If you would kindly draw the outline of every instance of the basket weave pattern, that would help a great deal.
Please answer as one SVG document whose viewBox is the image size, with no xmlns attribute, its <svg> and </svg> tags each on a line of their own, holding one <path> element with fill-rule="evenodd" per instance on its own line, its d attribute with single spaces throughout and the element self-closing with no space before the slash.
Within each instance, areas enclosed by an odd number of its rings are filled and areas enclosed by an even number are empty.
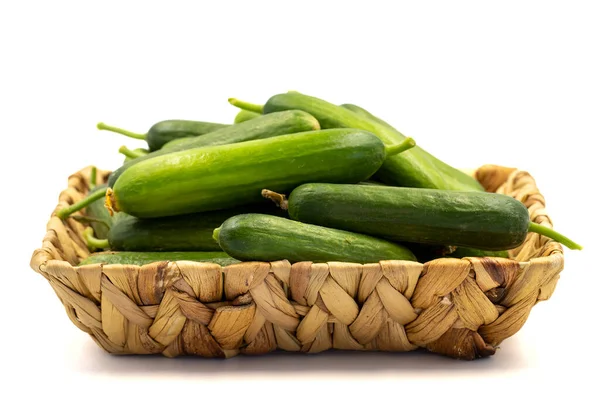
<svg viewBox="0 0 600 400">
<path fill-rule="evenodd" d="M 48 224 L 42 247 L 34 251 L 30 266 L 47 279 L 62 303 L 70 320 L 108 352 L 119 354 L 146 354 L 161 353 L 166 356 L 193 355 L 208 357 L 230 357 L 240 354 L 261 354 L 278 350 L 314 353 L 332 349 L 401 352 L 424 348 L 436 353 L 468 360 L 493 355 L 498 345 L 522 327 L 536 303 L 550 298 L 563 268 L 563 249 L 557 242 L 533 233 L 529 234 L 524 244 L 510 252 L 511 258 L 440 258 L 424 264 L 406 261 L 386 261 L 370 264 L 300 262 L 292 265 L 284 260 L 273 262 L 246 262 L 222 268 L 217 264 L 183 261 L 157 262 L 143 266 L 98 264 L 76 267 L 80 260 L 90 254 L 81 236 L 86 225 L 71 219 L 61 221 L 54 213 L 87 195 L 91 167 L 71 175 Z M 545 200 L 528 172 L 487 164 L 473 172 L 486 189 L 515 197 L 527 206 L 532 221 L 551 227 L 551 221 L 545 210 Z M 109 171 L 99 171 L 99 177 L 106 180 Z"/>
</svg>

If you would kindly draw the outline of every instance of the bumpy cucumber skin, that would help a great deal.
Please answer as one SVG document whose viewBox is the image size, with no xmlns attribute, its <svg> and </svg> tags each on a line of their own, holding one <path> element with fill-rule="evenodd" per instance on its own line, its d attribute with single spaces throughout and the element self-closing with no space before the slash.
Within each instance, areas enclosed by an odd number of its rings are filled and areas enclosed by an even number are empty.
<svg viewBox="0 0 600 400">
<path fill-rule="evenodd" d="M 154 124 L 148 131 L 146 138 L 150 151 L 155 151 L 160 149 L 167 143 L 173 140 L 184 138 L 195 137 L 202 135 L 230 126 L 229 124 L 223 124 L 199 121 L 183 120 L 165 120 Z"/>
<path fill-rule="evenodd" d="M 159 261 L 192 261 L 213 263 L 225 266 L 239 263 L 240 261 L 230 257 L 225 252 L 122 252 L 109 251 L 105 252 L 92 253 L 88 258 L 82 259 L 79 265 L 87 265 L 100 263 L 105 264 L 144 265 Z"/>
<path fill-rule="evenodd" d="M 231 218 L 224 222 L 217 232 L 217 239 L 222 249 L 231 256 L 240 260 L 273 261 L 285 259 L 293 263 L 301 261 L 324 262 L 336 261 L 345 262 L 365 263 L 378 262 L 382 260 L 405 260 L 416 261 L 415 256 L 407 248 L 397 244 L 364 235 L 313 225 L 305 224 L 280 217 L 257 214 L 243 214 Z"/>
<path fill-rule="evenodd" d="M 240 110 L 236 115 L 234 119 L 234 123 L 237 124 L 259 117 L 261 114 L 254 112 L 246 110 Z"/>
<path fill-rule="evenodd" d="M 288 211 L 291 218 L 303 222 L 363 233 L 399 242 L 414 242 L 427 244 L 460 246 L 486 250 L 507 250 L 517 247 L 525 240 L 529 225 L 529 216 L 527 208 L 519 201 L 509 196 L 494 193 L 478 192 L 466 192 L 364 185 L 305 184 L 298 187 L 290 194 L 288 201 Z"/>
<path fill-rule="evenodd" d="M 291 134 L 277 137 L 222 146 L 214 146 L 188 150 L 143 161 L 126 170 L 115 183 L 111 199 L 117 210 L 142 218 L 148 218 L 225 209 L 264 201 L 261 195 L 262 188 L 285 194 L 304 182 L 358 183 L 367 179 L 378 170 L 385 159 L 385 146 L 373 133 L 351 129 L 333 129 Z"/>
<path fill-rule="evenodd" d="M 129 162 L 112 172 L 108 180 L 108 184 L 111 189 L 122 173 L 138 163 L 168 154 L 200 147 L 222 145 L 236 143 L 294 133 L 316 130 L 320 129 L 318 121 L 308 113 L 298 110 L 291 110 L 283 112 L 264 116 L 241 123 L 232 125 L 195 138 L 187 138 L 174 140 L 165 145 L 161 150 L 154 151 L 146 156 L 138 158 Z"/>
<path fill-rule="evenodd" d="M 236 215 L 252 212 L 279 215 L 284 215 L 284 211 L 275 206 L 269 201 L 264 199 L 265 204 L 249 207 L 241 207 L 211 212 L 190 214 L 171 217 L 144 219 L 125 214 L 114 223 L 108 234 L 110 249 L 116 251 L 132 251 L 136 252 L 153 251 L 222 251 L 218 244 L 213 238 L 213 231 L 229 218 Z"/>
<path fill-rule="evenodd" d="M 472 191 L 483 191 L 484 189 L 477 180 L 461 171 L 446 164 L 433 156 L 417 145 L 410 150 L 388 158 L 376 175 L 379 180 L 390 185 L 449 190 Z M 374 133 L 386 144 L 397 144 L 406 139 L 404 135 L 386 123 L 381 124 L 381 119 L 365 117 L 366 110 L 360 113 L 342 106 L 338 106 L 318 98 L 291 92 L 272 96 L 264 106 L 264 113 L 277 112 L 288 109 L 299 109 L 308 112 L 316 117 L 320 122 L 322 129 L 337 128 L 353 128 L 366 130 Z"/>
<path fill-rule="evenodd" d="M 107 239 L 109 231 L 113 223 L 113 219 L 104 204 L 104 199 L 99 199 L 87 206 L 85 212 L 87 216 L 99 220 L 98 222 L 90 222 L 90 225 L 94 231 L 95 238 L 103 239 Z M 98 185 L 88 193 L 88 196 L 100 191 L 105 190 L 107 187 L 106 183 L 101 185 Z"/>
</svg>

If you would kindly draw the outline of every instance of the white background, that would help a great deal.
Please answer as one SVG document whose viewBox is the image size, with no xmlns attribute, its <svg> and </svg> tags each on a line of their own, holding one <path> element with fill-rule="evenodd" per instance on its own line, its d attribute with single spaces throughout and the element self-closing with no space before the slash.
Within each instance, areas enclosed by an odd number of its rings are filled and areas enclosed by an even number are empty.
<svg viewBox="0 0 600 400">
<path fill-rule="evenodd" d="M 599 268 L 595 245 L 598 241 L 597 195 L 600 122 L 600 11 L 597 2 L 388 2 L 355 2 L 194 2 L 2 2 L 0 9 L 0 125 L 3 216 L 0 223 L 2 272 L 1 301 L 2 391 L 17 399 L 26 394 L 47 398 L 174 398 L 197 397 L 248 398 L 391 397 L 426 398 L 519 398 L 566 394 L 597 398 Z M 59 301 L 45 280 L 28 267 L 32 251 L 41 245 L 46 223 L 69 174 L 91 164 L 110 170 L 123 162 L 117 150 L 122 143 L 135 148 L 140 142 L 94 129 L 99 120 L 141 132 L 159 120 L 177 118 L 230 123 L 237 111 L 226 102 L 229 96 L 263 103 L 270 95 L 293 89 L 337 103 L 356 102 L 391 123 L 436 156 L 459 168 L 474 168 L 490 162 L 531 171 L 545 197 L 555 228 L 585 245 L 583 252 L 566 251 L 565 269 L 550 301 L 536 305 L 523 329 L 505 342 L 495 356 L 475 362 L 458 362 L 433 355 L 348 354 L 288 355 L 220 360 L 119 357 L 107 355 L 69 321 Z"/>
</svg>

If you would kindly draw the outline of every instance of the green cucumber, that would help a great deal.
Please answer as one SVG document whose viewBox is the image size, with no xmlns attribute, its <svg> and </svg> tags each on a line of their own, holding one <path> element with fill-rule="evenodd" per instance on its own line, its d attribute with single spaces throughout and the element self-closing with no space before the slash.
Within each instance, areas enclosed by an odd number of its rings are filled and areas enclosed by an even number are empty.
<svg viewBox="0 0 600 400">
<path fill-rule="evenodd" d="M 530 230 L 554 239 L 572 249 L 580 249 L 580 246 L 549 228 L 530 222 L 528 210 L 523 203 L 507 195 L 484 192 L 470 192 L 368 185 L 349 185 L 310 183 L 296 187 L 290 195 L 286 204 L 290 218 L 302 222 L 367 234 L 398 242 L 411 242 L 449 246 L 461 246 L 484 250 L 509 250 L 522 244 Z"/>
<path fill-rule="evenodd" d="M 240 263 L 240 261 L 230 257 L 225 252 L 122 252 L 109 251 L 105 252 L 91 253 L 88 257 L 80 261 L 79 266 L 101 263 L 99 264 L 106 264 L 144 265 L 159 261 L 191 261 L 215 263 L 224 266 Z"/>
<path fill-rule="evenodd" d="M 148 155 L 131 161 L 112 172 L 108 181 L 109 187 L 113 187 L 118 178 L 124 171 L 140 162 L 180 151 L 203 147 L 229 144 L 254 140 L 299 132 L 316 130 L 320 128 L 318 121 L 308 113 L 298 110 L 292 110 L 263 116 L 224 128 L 198 137 L 175 140 L 164 146 L 161 150 L 155 151 Z"/>
<path fill-rule="evenodd" d="M 366 180 L 380 168 L 386 157 L 408 149 L 416 145 L 411 138 L 398 145 L 387 147 L 372 133 L 353 129 L 333 129 L 292 134 L 234 144 L 191 149 L 142 161 L 125 170 L 107 193 L 107 208 L 143 218 L 153 218 L 230 208 L 264 201 L 260 191 L 266 186 L 282 192 L 290 191 L 300 184 L 310 182 L 356 183 Z"/>
<path fill-rule="evenodd" d="M 278 210 L 265 201 L 265 204 L 251 207 L 241 207 L 211 212 L 188 214 L 170 217 L 146 219 L 140 219 L 130 215 L 124 215 L 114 223 L 107 237 L 108 243 L 102 247 L 117 251 L 221 251 L 219 245 L 213 240 L 212 235 L 215 228 L 220 226 L 227 219 L 238 214 L 249 213 L 263 213 L 285 215 L 282 210 Z M 124 213 L 116 213 L 120 215 Z"/>
<path fill-rule="evenodd" d="M 214 236 L 223 250 L 232 257 L 241 260 L 264 261 L 275 261 L 285 259 L 293 263 L 302 261 L 323 262 L 333 261 L 363 263 L 374 263 L 384 260 L 407 260 L 416 261 L 415 257 L 410 250 L 403 246 L 370 236 L 302 223 L 279 217 L 259 214 L 243 214 L 229 218 L 219 228 L 215 229 Z"/>
<path fill-rule="evenodd" d="M 464 247 L 457 247 L 456 250 L 447 255 L 447 257 L 457 258 L 470 257 L 493 257 L 510 258 L 508 250 L 500 250 L 496 251 L 476 249 L 472 248 Z"/>
<path fill-rule="evenodd" d="M 417 146 L 409 152 L 389 158 L 375 176 L 380 180 L 390 185 L 449 190 L 472 191 L 485 191 L 477 180 L 461 171 L 446 164 Z M 354 128 L 369 131 L 378 136 L 386 145 L 399 143 L 406 137 L 397 130 L 375 117 L 366 117 L 364 113 L 360 114 L 353 110 L 327 102 L 321 99 L 294 92 L 273 95 L 264 106 L 263 113 L 279 112 L 283 110 L 294 109 L 304 110 L 314 116 L 319 120 L 322 129 L 339 128 Z M 237 106 L 242 106 L 239 101 Z"/>
<path fill-rule="evenodd" d="M 102 239 L 107 238 L 110 229 L 113 223 L 113 219 L 109 212 L 105 206 L 103 197 L 90 203 L 85 209 L 85 213 L 96 237 Z M 105 184 L 95 186 L 88 194 L 88 197 L 100 192 L 105 192 L 107 187 Z"/>
<path fill-rule="evenodd" d="M 235 124 L 239 124 L 239 123 L 259 117 L 262 114 L 246 110 L 240 110 L 236 115 L 234 121 Z"/>
<path fill-rule="evenodd" d="M 155 123 L 146 134 L 135 133 L 116 127 L 110 126 L 101 122 L 97 124 L 97 129 L 118 133 L 131 138 L 145 140 L 151 152 L 161 149 L 167 143 L 176 139 L 200 136 L 229 126 L 228 124 L 224 124 L 200 121 L 182 120 L 174 120 L 166 120 Z"/>
</svg>

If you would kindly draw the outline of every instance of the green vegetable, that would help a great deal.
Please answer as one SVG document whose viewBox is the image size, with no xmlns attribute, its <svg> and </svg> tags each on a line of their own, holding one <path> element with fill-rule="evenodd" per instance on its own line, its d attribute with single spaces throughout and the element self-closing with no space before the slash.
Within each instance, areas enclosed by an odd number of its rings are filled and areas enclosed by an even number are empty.
<svg viewBox="0 0 600 400">
<path fill-rule="evenodd" d="M 150 151 L 155 151 L 161 149 L 167 143 L 176 139 L 200 136 L 223 128 L 230 125 L 224 124 L 198 121 L 182 120 L 165 120 L 157 123 L 152 126 L 146 134 L 134 133 L 120 128 L 107 125 L 101 122 L 97 124 L 97 129 L 109 131 L 121 134 L 131 138 L 145 140 L 148 144 Z"/>
<path fill-rule="evenodd" d="M 298 187 L 292 191 L 287 202 L 288 214 L 293 220 L 367 234 L 398 242 L 412 242 L 439 245 L 461 246 L 485 250 L 506 250 L 514 248 L 523 243 L 528 232 L 535 232 L 549 237 L 572 249 L 582 249 L 579 245 L 549 228 L 530 222 L 528 211 L 524 204 L 509 196 L 495 193 L 440 190 L 368 185 L 345 185 L 310 183 Z"/>
<path fill-rule="evenodd" d="M 303 111 L 291 110 L 267 115 L 234 125 L 194 138 L 174 140 L 166 145 L 161 149 L 143 157 L 136 158 L 111 173 L 108 182 L 109 187 L 113 187 L 118 178 L 124 171 L 140 162 L 180 151 L 203 147 L 229 144 L 254 140 L 305 131 L 318 130 L 320 127 L 316 119 Z M 247 153 L 244 157 L 248 157 Z"/>
<path fill-rule="evenodd" d="M 144 265 L 159 261 L 190 261 L 214 263 L 224 266 L 240 263 L 240 261 L 230 257 L 225 252 L 120 252 L 109 251 L 105 252 L 92 253 L 88 258 L 82 259 L 78 266 L 100 263 L 105 264 Z"/>
<path fill-rule="evenodd" d="M 318 262 L 338 261 L 343 262 L 370 263 L 385 260 L 416 260 L 415 256 L 406 247 L 383 240 L 359 234 L 313 225 L 306 224 L 279 217 L 259 214 L 243 214 L 227 219 L 220 228 L 215 229 L 214 237 L 224 251 L 231 256 L 241 260 L 273 261 L 286 259 L 291 262 L 307 261 Z"/>
<path fill-rule="evenodd" d="M 218 227 L 227 219 L 235 215 L 252 212 L 259 213 L 285 215 L 285 212 L 276 209 L 265 201 L 265 204 L 249 207 L 241 207 L 203 213 L 198 213 L 169 217 L 145 219 L 141 219 L 125 214 L 114 223 L 108 235 L 107 243 L 104 243 L 102 247 L 118 251 L 222 251 L 212 237 L 213 230 Z"/>
<path fill-rule="evenodd" d="M 95 236 L 101 239 L 107 238 L 109 230 L 113 224 L 113 219 L 104 204 L 104 196 L 92 202 L 86 207 L 85 212 L 88 221 L 93 229 Z M 103 184 L 97 186 L 88 193 L 88 197 L 100 192 L 105 194 L 107 186 Z"/>
<path fill-rule="evenodd" d="M 253 119 L 262 115 L 262 114 L 250 111 L 244 110 L 240 110 L 236 116 L 233 123 L 237 124 Z"/>
<path fill-rule="evenodd" d="M 388 158 L 376 175 L 377 179 L 389 185 L 451 190 L 472 191 L 480 191 L 484 190 L 477 180 L 461 171 L 446 164 L 417 146 L 409 152 Z M 404 135 L 378 118 L 365 116 L 366 111 L 358 113 L 355 105 L 353 110 L 327 102 L 318 98 L 295 92 L 289 92 L 272 96 L 264 106 L 263 113 L 267 114 L 284 110 L 295 109 L 303 110 L 314 116 L 319 120 L 322 129 L 339 128 L 352 128 L 365 130 L 374 133 L 387 145 L 397 144 L 405 139 Z M 237 105 L 243 108 L 244 103 L 237 101 Z"/>
<path fill-rule="evenodd" d="M 456 258 L 471 257 L 494 257 L 509 258 L 509 252 L 506 250 L 500 250 L 496 251 L 476 249 L 472 248 L 464 247 L 457 247 L 455 251 L 451 252 L 448 257 Z"/>
<path fill-rule="evenodd" d="M 386 148 L 376 136 L 369 132 L 352 129 L 332 129 L 292 134 L 228 145 L 198 148 L 165 155 L 137 163 L 123 172 L 107 195 L 107 206 L 115 211 L 120 211 L 142 218 L 149 218 L 225 209 L 264 201 L 261 197 L 262 188 L 269 187 L 282 192 L 290 191 L 299 184 L 311 182 L 355 183 L 366 180 L 378 170 L 386 157 L 408 149 L 416 144 L 409 138 L 398 145 Z M 245 123 L 253 123 L 257 119 Z"/>
</svg>

